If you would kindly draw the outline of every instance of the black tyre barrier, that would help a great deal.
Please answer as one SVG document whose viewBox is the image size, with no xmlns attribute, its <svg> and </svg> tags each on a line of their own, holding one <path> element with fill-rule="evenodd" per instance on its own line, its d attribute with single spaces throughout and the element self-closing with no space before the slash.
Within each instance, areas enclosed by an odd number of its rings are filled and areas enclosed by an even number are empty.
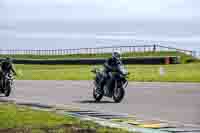
<svg viewBox="0 0 200 133">
<path fill-rule="evenodd" d="M 44 64 L 48 65 L 63 64 L 67 64 L 76 65 L 74 64 L 81 65 L 94 65 L 103 64 L 106 60 L 107 59 L 99 58 L 83 58 L 81 59 L 53 59 L 49 60 L 41 59 L 13 59 L 13 63 L 16 64 Z M 170 56 L 166 57 L 146 57 L 128 58 L 122 58 L 122 62 L 125 64 L 179 64 L 180 62 L 180 57 L 173 56 Z M 4 59 L 0 59 L 1 62 Z"/>
</svg>

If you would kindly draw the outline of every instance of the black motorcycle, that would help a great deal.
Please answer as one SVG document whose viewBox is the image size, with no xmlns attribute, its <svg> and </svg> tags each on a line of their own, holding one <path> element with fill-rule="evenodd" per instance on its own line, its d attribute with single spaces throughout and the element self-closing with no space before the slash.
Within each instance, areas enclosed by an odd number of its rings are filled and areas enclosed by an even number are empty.
<svg viewBox="0 0 200 133">
<path fill-rule="evenodd" d="M 111 98 L 117 103 L 121 102 L 124 97 L 125 93 L 125 88 L 127 87 L 128 83 L 127 79 L 126 79 L 129 73 L 127 72 L 126 71 L 123 66 L 119 66 L 114 72 L 110 72 L 109 76 L 110 75 L 108 80 L 106 80 L 106 82 L 103 87 L 103 89 L 99 89 L 100 87 L 100 81 L 103 75 L 102 71 L 100 69 L 96 68 L 91 71 L 96 74 L 95 78 L 94 79 L 93 98 L 94 96 L 95 101 L 99 102 L 103 97 L 104 96 Z"/>
<path fill-rule="evenodd" d="M 0 82 L 0 93 L 3 93 L 6 97 L 10 96 L 10 94 L 14 86 L 14 78 L 11 74 L 7 73 L 6 74 L 2 74 L 2 78 L 3 77 Z"/>
</svg>

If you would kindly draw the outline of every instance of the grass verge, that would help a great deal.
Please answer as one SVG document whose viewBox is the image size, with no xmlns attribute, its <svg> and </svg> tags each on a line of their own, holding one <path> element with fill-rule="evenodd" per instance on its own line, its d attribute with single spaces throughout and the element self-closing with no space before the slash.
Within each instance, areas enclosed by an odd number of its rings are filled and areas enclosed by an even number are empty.
<svg viewBox="0 0 200 133">
<path fill-rule="evenodd" d="M 0 55 L 0 58 L 11 57 L 11 58 L 20 59 L 58 59 L 75 58 L 106 58 L 111 57 L 111 54 L 107 53 L 109 54 L 84 54 L 68 55 Z M 199 62 L 199 60 L 195 59 L 190 55 L 187 55 L 183 53 L 171 51 L 172 52 L 169 51 L 165 52 L 130 52 L 124 53 L 123 52 L 122 57 L 138 57 L 155 56 L 179 56 L 181 57 L 181 61 L 182 63 Z"/>
<path fill-rule="evenodd" d="M 29 108 L 25 107 L 17 107 L 16 105 L 10 104 L 0 103 L 0 132 L 6 133 L 15 132 L 37 133 L 47 133 L 51 132 L 68 133 L 76 133 L 83 131 L 86 133 L 96 133 L 94 132 L 101 133 L 127 133 L 129 132 L 120 129 L 116 129 L 104 127 L 98 125 L 88 121 L 80 121 L 79 119 L 68 116 L 66 116 L 58 115 L 52 112 L 33 110 Z"/>
<path fill-rule="evenodd" d="M 134 81 L 151 81 L 172 82 L 200 82 L 200 73 L 199 69 L 200 67 L 200 63 L 192 63 L 190 64 L 166 65 L 126 65 L 126 67 L 130 73 L 129 78 L 129 80 Z M 18 75 L 17 79 L 22 80 L 89 80 L 93 79 L 94 75 L 94 74 L 90 72 L 91 70 L 94 66 L 88 65 L 16 65 L 16 70 L 17 68 Z"/>
</svg>

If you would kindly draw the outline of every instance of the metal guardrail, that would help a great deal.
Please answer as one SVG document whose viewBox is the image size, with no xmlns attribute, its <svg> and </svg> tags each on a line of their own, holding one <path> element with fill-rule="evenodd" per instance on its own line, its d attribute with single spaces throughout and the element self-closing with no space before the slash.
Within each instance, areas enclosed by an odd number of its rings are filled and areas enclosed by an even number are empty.
<svg viewBox="0 0 200 133">
<path fill-rule="evenodd" d="M 74 64 L 81 65 L 79 64 L 91 65 L 95 65 L 102 64 L 107 60 L 103 58 L 80 58 L 82 59 L 77 58 L 77 59 L 43 59 L 13 59 L 13 63 L 16 64 L 44 64 L 48 65 L 63 64 L 71 64 L 76 65 Z M 122 58 L 122 62 L 125 64 L 179 64 L 180 62 L 180 58 L 175 56 L 170 56 L 165 57 L 144 57 L 126 58 Z M 3 59 L 0 58 L 0 63 Z"/>
<path fill-rule="evenodd" d="M 178 49 L 176 48 L 163 46 L 157 45 L 138 45 L 134 46 L 120 46 L 106 47 L 88 48 L 69 49 L 31 49 L 0 49 L 0 55 L 66 55 L 85 54 L 100 54 L 111 53 L 115 50 L 119 50 L 123 53 L 131 52 L 129 53 L 138 52 L 154 52 L 169 51 L 173 51 L 185 53 L 189 55 L 194 55 L 194 52 L 189 50 Z"/>
</svg>

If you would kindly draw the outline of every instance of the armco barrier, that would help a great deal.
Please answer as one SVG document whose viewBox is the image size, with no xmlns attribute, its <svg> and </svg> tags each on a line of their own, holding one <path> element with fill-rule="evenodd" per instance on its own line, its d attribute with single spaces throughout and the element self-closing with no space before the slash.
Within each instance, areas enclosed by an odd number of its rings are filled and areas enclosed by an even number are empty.
<svg viewBox="0 0 200 133">
<path fill-rule="evenodd" d="M 56 59 L 52 60 L 38 59 L 13 59 L 13 62 L 16 64 L 45 64 L 49 65 L 61 64 L 75 64 L 80 65 L 78 64 L 93 65 L 102 64 L 104 63 L 106 59 L 100 58 L 95 58 L 91 59 L 87 58 L 83 58 L 81 59 Z M 122 62 L 125 64 L 176 64 L 180 63 L 180 58 L 178 57 L 172 56 L 168 56 L 170 57 L 146 57 L 128 58 L 122 58 Z M 4 59 L 0 59 L 1 62 Z"/>
</svg>

